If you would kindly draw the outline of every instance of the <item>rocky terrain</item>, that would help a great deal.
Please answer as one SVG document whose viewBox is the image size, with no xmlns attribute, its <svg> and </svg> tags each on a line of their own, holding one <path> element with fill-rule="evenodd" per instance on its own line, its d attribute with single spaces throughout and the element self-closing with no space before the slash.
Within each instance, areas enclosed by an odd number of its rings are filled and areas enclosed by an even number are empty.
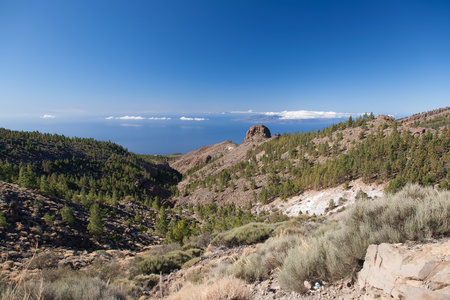
<svg viewBox="0 0 450 300">
<path fill-rule="evenodd" d="M 192 169 L 203 165 L 208 163 L 212 160 L 218 159 L 220 157 L 230 152 L 235 150 L 238 146 L 232 142 L 226 141 L 221 143 L 209 146 L 205 146 L 203 147 L 188 153 L 175 160 L 170 162 L 170 166 L 174 169 L 183 174 L 187 171 Z"/>
<path fill-rule="evenodd" d="M 245 285 L 252 299 L 270 300 L 277 299 L 285 300 L 304 299 L 438 299 L 450 299 L 450 242 L 447 237 L 439 240 L 432 240 L 423 244 L 416 243 L 371 245 L 368 250 L 363 268 L 353 277 L 346 278 L 332 284 L 325 282 L 305 281 L 304 285 L 309 289 L 306 293 L 302 294 L 282 290 L 275 275 L 269 279 Z M 242 256 L 254 252 L 260 245 L 246 247 L 239 247 L 231 249 L 212 249 L 201 256 L 201 261 L 194 266 L 174 272 L 162 279 L 162 290 L 164 295 L 175 295 L 182 287 L 214 281 L 220 268 L 238 260 Z M 148 296 L 160 297 L 160 286 L 155 286 Z"/>
<path fill-rule="evenodd" d="M 11 262 L 21 265 L 24 258 L 30 258 L 35 253 L 50 251 L 58 257 L 67 257 L 67 251 L 74 253 L 84 253 L 84 255 L 96 250 L 120 249 L 127 250 L 144 250 L 148 247 L 162 242 L 160 237 L 139 230 L 139 225 L 143 225 L 146 231 L 154 229 L 154 218 L 150 218 L 156 212 L 138 203 L 129 201 L 120 201 L 115 209 L 104 216 L 104 226 L 106 232 L 114 233 L 97 239 L 87 232 L 87 227 L 89 220 L 89 214 L 79 204 L 69 203 L 75 221 L 71 227 L 62 221 L 61 210 L 67 203 L 61 199 L 45 197 L 27 189 L 11 184 L 0 182 L 0 209 L 8 225 L 0 231 L 1 241 L 0 245 L 1 258 L 10 268 Z M 80 268 L 87 265 L 92 259 L 65 260 L 60 260 L 62 264 L 70 263 L 74 268 Z M 139 223 L 135 222 L 136 215 L 142 216 Z"/>
<path fill-rule="evenodd" d="M 311 278 L 300 283 L 307 292 L 301 293 L 283 289 L 280 280 L 280 266 L 271 271 L 264 280 L 232 279 L 229 284 L 244 294 L 234 297 L 212 297 L 194 298 L 194 290 L 218 289 L 214 284 L 223 282 L 231 276 L 231 267 L 241 259 L 262 252 L 268 246 L 264 243 L 238 244 L 232 246 L 216 245 L 210 241 L 218 232 L 208 233 L 209 238 L 200 243 L 200 236 L 174 244 L 166 245 L 169 239 L 155 233 L 160 204 L 176 207 L 167 214 L 167 224 L 171 220 L 198 220 L 199 226 L 206 224 L 213 215 L 200 219 L 198 210 L 193 210 L 196 204 L 234 204 L 238 207 L 250 207 L 254 215 L 276 215 L 274 227 L 290 224 L 285 232 L 295 232 L 291 237 L 301 238 L 299 244 L 339 226 L 347 211 L 362 200 L 374 203 L 385 196 L 385 191 L 391 178 L 376 175 L 366 178 L 350 178 L 323 188 L 309 187 L 290 197 L 274 196 L 262 202 L 259 196 L 268 185 L 273 184 L 274 175 L 282 181 L 289 177 L 288 168 L 292 169 L 306 162 L 320 165 L 350 151 L 369 136 L 380 135 L 387 137 L 394 132 L 411 132 L 417 141 L 425 137 L 430 140 L 445 132 L 441 122 L 448 122 L 450 108 L 445 108 L 398 120 L 385 116 L 372 117 L 362 125 L 324 132 L 311 141 L 312 154 L 301 152 L 302 156 L 282 146 L 261 148 L 266 143 L 279 143 L 283 136 L 272 136 L 269 129 L 262 125 L 251 126 L 242 145 L 226 142 L 204 147 L 183 155 L 171 158 L 168 164 L 163 157 L 159 163 L 145 158 L 128 159 L 140 173 L 126 169 L 129 173 L 128 186 L 140 193 L 124 197 L 115 203 L 98 199 L 102 213 L 105 236 L 96 236 L 87 230 L 91 217 L 85 203 L 66 199 L 0 180 L 0 250 L 0 294 L 3 282 L 20 284 L 33 277 L 57 282 L 57 277 L 85 275 L 99 278 L 108 285 L 112 285 L 131 299 L 159 299 L 163 296 L 172 299 L 410 299 L 450 299 L 450 244 L 448 233 L 420 242 L 370 244 L 365 257 L 359 256 L 360 263 L 351 275 L 332 282 Z M 148 256 L 165 254 L 184 255 L 187 251 L 197 253 L 167 274 L 148 274 L 138 268 L 138 264 Z M 286 161 L 286 169 L 270 169 L 269 153 L 279 162 Z M 177 186 L 179 192 L 171 198 L 171 184 L 179 175 L 176 171 L 184 175 Z M 69 225 L 63 218 L 61 210 L 68 206 L 75 221 Z M 75 170 L 71 164 L 61 167 L 61 161 L 69 157 L 66 152 L 62 158 L 56 151 L 59 160 L 52 168 Z M 447 169 L 448 150 L 438 148 L 443 170 Z M 255 169 L 226 173 L 238 165 L 251 164 Z M 214 176 L 220 176 L 213 185 L 192 184 Z M 100 190 L 100 186 L 106 182 L 101 177 L 92 179 L 92 189 Z M 32 146 L 32 161 L 40 158 L 37 144 Z M 1 154 L 8 158 L 13 145 L 2 140 L 8 149 Z M 222 174 L 227 174 L 226 185 L 219 185 Z M 17 161 L 26 156 L 22 149 L 15 157 Z M 47 152 L 52 153 L 57 150 L 49 146 Z M 440 228 L 449 224 L 430 224 Z M 72 182 L 68 185 L 76 188 L 77 181 Z M 319 225 L 324 227 L 314 234 Z M 289 237 L 283 233 L 278 238 Z M 110 160 L 102 157 L 102 163 Z M 443 207 L 442 214 L 449 213 Z M 405 227 L 410 220 L 404 219 Z"/>
</svg>

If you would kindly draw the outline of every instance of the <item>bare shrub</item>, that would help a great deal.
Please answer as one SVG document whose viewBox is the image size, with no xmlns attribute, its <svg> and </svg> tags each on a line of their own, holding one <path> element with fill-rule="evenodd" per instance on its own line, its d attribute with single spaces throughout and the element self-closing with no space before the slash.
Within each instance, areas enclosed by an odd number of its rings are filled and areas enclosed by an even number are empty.
<svg viewBox="0 0 450 300">
<path fill-rule="evenodd" d="M 51 251 L 46 251 L 40 253 L 36 255 L 30 260 L 28 268 L 32 269 L 56 268 L 57 264 L 58 264 L 59 258 L 57 254 Z"/>
<path fill-rule="evenodd" d="M 50 300 L 80 300 L 84 299 L 86 300 L 90 299 L 119 300 L 126 300 L 126 297 L 116 288 L 114 286 L 108 285 L 99 278 L 83 277 L 67 277 L 44 286 L 43 293 L 43 299 Z"/>
<path fill-rule="evenodd" d="M 294 247 L 299 243 L 299 238 L 296 236 L 290 235 L 287 236 L 271 238 L 264 243 L 256 252 L 241 258 L 234 264 L 231 271 L 234 276 L 245 280 L 248 282 L 252 282 L 258 280 L 267 280 L 271 271 L 282 266 L 288 251 Z"/>
<path fill-rule="evenodd" d="M 84 277 L 66 277 L 54 282 L 44 282 L 43 280 L 23 281 L 15 285 L 9 285 L 0 291 L 1 299 L 10 300 L 88 300 L 95 300 L 99 299 L 112 300 L 125 300 L 126 298 L 118 289 L 105 283 L 98 278 Z"/>
<path fill-rule="evenodd" d="M 198 266 L 188 270 L 185 275 L 185 278 L 190 282 L 194 284 L 198 284 L 203 282 L 205 278 L 207 270 L 208 269 L 202 266 Z"/>
<path fill-rule="evenodd" d="M 238 279 L 234 278 L 226 277 L 206 284 L 196 285 L 189 284 L 184 287 L 177 293 L 167 298 L 167 299 L 172 300 L 215 300 L 219 299 L 228 300 L 247 300 L 251 299 L 251 295 L 249 290 L 246 286 L 244 282 Z"/>
</svg>

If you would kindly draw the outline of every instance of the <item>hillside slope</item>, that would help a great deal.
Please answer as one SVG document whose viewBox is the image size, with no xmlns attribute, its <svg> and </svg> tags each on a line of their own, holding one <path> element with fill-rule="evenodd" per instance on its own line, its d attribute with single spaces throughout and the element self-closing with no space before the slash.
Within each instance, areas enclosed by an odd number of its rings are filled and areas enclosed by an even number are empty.
<svg viewBox="0 0 450 300">
<path fill-rule="evenodd" d="M 246 206 L 249 202 L 266 204 L 278 198 L 285 199 L 296 196 L 308 190 L 319 190 L 344 184 L 348 186 L 351 181 L 361 179 L 366 183 L 385 184 L 387 191 L 397 191 L 408 182 L 418 182 L 424 185 L 437 184 L 444 188 L 449 187 L 450 146 L 450 108 L 443 108 L 396 121 L 391 117 L 382 115 L 375 117 L 371 114 L 339 123 L 315 132 L 298 133 L 275 136 L 268 140 L 253 142 L 246 141 L 233 150 L 214 161 L 205 163 L 185 172 L 184 178 L 178 185 L 180 195 L 174 199 L 177 205 L 215 202 L 220 203 L 234 203 Z"/>
<path fill-rule="evenodd" d="M 174 193 L 180 174 L 169 167 L 166 158 L 156 156 L 138 155 L 130 152 L 118 145 L 110 142 L 103 142 L 85 138 L 69 138 L 54 134 L 44 134 L 37 132 L 21 132 L 4 129 L 0 129 L 0 180 L 18 184 L 22 186 L 37 190 L 42 194 L 64 198 L 68 200 L 83 193 L 95 192 L 99 197 L 122 199 L 129 195 L 139 202 L 145 202 L 157 197 L 161 199 L 167 199 Z"/>
</svg>

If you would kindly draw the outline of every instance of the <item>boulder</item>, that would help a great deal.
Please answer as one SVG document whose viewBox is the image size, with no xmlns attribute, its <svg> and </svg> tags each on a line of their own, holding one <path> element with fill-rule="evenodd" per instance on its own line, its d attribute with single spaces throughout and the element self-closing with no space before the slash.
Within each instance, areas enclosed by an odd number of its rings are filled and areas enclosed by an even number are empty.
<svg viewBox="0 0 450 300">
<path fill-rule="evenodd" d="M 262 125 L 257 125 L 253 126 L 247 131 L 246 136 L 244 141 L 247 141 L 255 138 L 260 139 L 267 139 L 271 137 L 271 135 L 270 131 L 266 126 Z"/>
<path fill-rule="evenodd" d="M 367 251 L 364 266 L 358 276 L 358 283 L 360 288 L 367 291 L 380 290 L 391 297 L 405 299 L 450 299 L 450 239 L 422 245 L 409 246 L 402 244 L 390 244 L 370 245 Z"/>
</svg>

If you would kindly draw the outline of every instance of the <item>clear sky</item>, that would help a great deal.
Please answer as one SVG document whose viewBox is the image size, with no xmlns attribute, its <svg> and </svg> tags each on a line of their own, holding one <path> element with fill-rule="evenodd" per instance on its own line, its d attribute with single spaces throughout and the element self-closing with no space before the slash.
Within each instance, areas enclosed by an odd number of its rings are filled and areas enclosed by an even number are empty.
<svg viewBox="0 0 450 300">
<path fill-rule="evenodd" d="M 396 1 L 296 0 L 251 1 L 239 0 L 164 0 L 126 1 L 42 0 L 38 1 L 0 0 L 0 117 L 41 117 L 45 115 L 60 117 L 87 115 L 127 115 L 243 111 L 272 112 L 305 110 L 350 113 L 368 112 L 407 115 L 450 105 L 450 1 L 416 0 Z"/>
</svg>

